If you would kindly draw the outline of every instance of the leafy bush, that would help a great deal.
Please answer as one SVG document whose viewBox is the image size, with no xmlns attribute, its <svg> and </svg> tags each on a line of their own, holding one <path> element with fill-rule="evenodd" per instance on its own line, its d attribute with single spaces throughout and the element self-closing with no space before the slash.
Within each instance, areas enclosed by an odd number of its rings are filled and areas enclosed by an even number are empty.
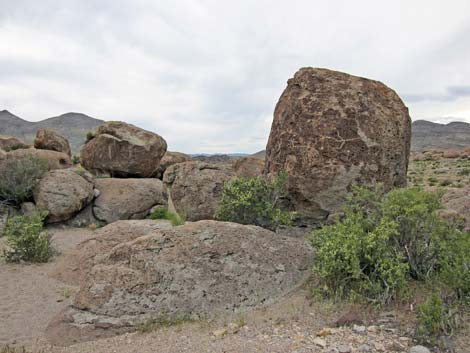
<svg viewBox="0 0 470 353">
<path fill-rule="evenodd" d="M 338 297 L 360 297 L 376 303 L 385 303 L 405 293 L 408 279 L 427 280 L 438 274 L 447 265 L 450 272 L 453 268 L 467 265 L 461 260 L 470 256 L 462 252 L 462 256 L 449 257 L 449 244 L 462 235 L 458 230 L 454 229 L 438 216 L 438 211 L 441 207 L 440 198 L 441 194 L 424 191 L 420 188 L 396 189 L 386 194 L 380 189 L 372 190 L 356 187 L 348 199 L 343 220 L 314 232 L 312 236 L 312 244 L 316 250 L 316 255 L 313 271 L 318 276 L 321 292 L 329 296 L 334 295 Z M 449 277 L 449 281 L 455 281 L 455 286 L 461 286 L 460 282 L 466 278 L 453 279 Z"/>
<path fill-rule="evenodd" d="M 22 261 L 35 262 L 47 262 L 52 255 L 52 249 L 50 245 L 50 240 L 49 235 L 43 230 L 43 222 L 47 214 L 45 213 L 36 213 L 36 214 L 25 216 L 18 216 L 8 219 L 3 233 L 6 237 L 9 249 L 4 251 L 4 257 L 7 262 L 18 262 Z"/>
<path fill-rule="evenodd" d="M 180 215 L 176 213 L 174 213 L 164 208 L 157 208 L 150 214 L 148 218 L 156 220 L 157 219 L 162 219 L 169 220 L 173 226 L 177 226 L 182 225 L 185 223 L 185 217 Z"/>
<path fill-rule="evenodd" d="M 291 225 L 295 213 L 283 210 L 280 206 L 280 202 L 286 192 L 287 174 L 282 174 L 273 181 L 268 181 L 260 177 L 252 178 L 241 178 L 237 177 L 225 183 L 222 197 L 220 205 L 216 215 L 216 219 L 224 221 L 230 221 L 243 224 L 253 224 L 270 229 L 274 229 L 280 225 Z"/>
<path fill-rule="evenodd" d="M 87 142 L 94 138 L 95 137 L 95 133 L 91 131 L 89 131 L 88 133 L 87 131 L 86 138 L 86 142 Z"/>
<path fill-rule="evenodd" d="M 0 203 L 3 204 L 13 206 L 18 206 L 23 202 L 28 200 L 32 197 L 33 191 L 41 178 L 47 172 L 47 161 L 32 157 L 26 157 L 18 159 L 11 159 L 3 160 L 0 166 Z"/>
<path fill-rule="evenodd" d="M 429 340 L 433 343 L 436 343 L 435 340 L 439 335 L 450 335 L 454 329 L 458 327 L 458 311 L 456 307 L 451 304 L 446 304 L 440 293 L 434 293 L 429 296 L 425 302 L 417 307 L 417 327 L 416 334 L 418 339 L 422 341 L 425 340 Z"/>
<path fill-rule="evenodd" d="M 75 166 L 75 164 L 79 164 L 80 162 L 80 157 L 76 155 L 73 155 L 72 160 L 72 162 Z"/>
</svg>

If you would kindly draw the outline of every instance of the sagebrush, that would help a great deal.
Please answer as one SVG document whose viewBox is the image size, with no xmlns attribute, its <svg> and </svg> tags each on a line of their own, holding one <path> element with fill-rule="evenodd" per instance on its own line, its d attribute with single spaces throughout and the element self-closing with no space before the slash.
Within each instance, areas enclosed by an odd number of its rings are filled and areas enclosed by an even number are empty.
<svg viewBox="0 0 470 353">
<path fill-rule="evenodd" d="M 17 159 L 9 159 L 3 160 L 0 164 L 0 204 L 2 204 L 17 207 L 22 203 L 31 199 L 35 188 L 43 175 L 47 172 L 47 161 L 32 157 L 25 157 Z"/>
<path fill-rule="evenodd" d="M 4 251 L 3 256 L 7 262 L 18 262 L 22 261 L 31 262 L 47 262 L 53 254 L 53 250 L 51 246 L 49 234 L 44 230 L 43 223 L 48 213 L 40 212 L 30 215 L 12 217 L 7 220 L 3 233 L 7 241 L 8 249 Z"/>
<path fill-rule="evenodd" d="M 229 221 L 244 224 L 251 224 L 270 229 L 274 229 L 280 225 L 290 225 L 296 214 L 285 210 L 281 207 L 281 200 L 286 194 L 287 174 L 282 174 L 273 181 L 269 181 L 261 177 L 251 178 L 243 178 L 237 177 L 225 183 L 222 197 L 220 205 L 216 215 L 216 219 L 224 221 Z"/>
<path fill-rule="evenodd" d="M 147 217 L 150 219 L 155 219 L 153 220 L 160 219 L 169 220 L 173 226 L 177 226 L 182 225 L 185 223 L 185 217 L 176 213 L 172 212 L 165 208 L 157 208 Z"/>
</svg>

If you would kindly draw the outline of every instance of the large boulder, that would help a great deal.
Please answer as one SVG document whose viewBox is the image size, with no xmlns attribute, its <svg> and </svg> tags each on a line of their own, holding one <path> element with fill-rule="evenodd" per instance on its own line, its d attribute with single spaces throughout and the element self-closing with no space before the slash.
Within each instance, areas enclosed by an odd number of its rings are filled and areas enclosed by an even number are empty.
<svg viewBox="0 0 470 353">
<path fill-rule="evenodd" d="M 48 150 L 43 150 L 32 148 L 26 149 L 19 149 L 8 152 L 3 158 L 10 159 L 21 159 L 27 157 L 38 158 L 47 161 L 48 167 L 49 170 L 62 169 L 66 169 L 72 167 L 72 162 L 70 157 L 66 154 L 59 152 Z"/>
<path fill-rule="evenodd" d="M 380 82 L 375 81 L 325 69 L 302 68 L 290 79 L 275 108 L 274 117 L 266 153 L 265 173 L 272 177 L 284 172 L 288 172 L 288 204 L 299 213 L 301 222 L 305 224 L 314 224 L 326 220 L 329 214 L 338 212 L 352 184 L 370 185 L 379 182 L 383 183 L 385 188 L 405 186 L 410 147 L 411 123 L 408 110 L 396 93 Z"/>
<path fill-rule="evenodd" d="M 239 177 L 248 178 L 252 178 L 262 176 L 264 168 L 264 161 L 258 158 L 252 157 L 244 157 L 236 160 L 233 164 L 234 173 Z"/>
<path fill-rule="evenodd" d="M 66 138 L 56 132 L 52 130 L 46 129 L 38 129 L 34 142 L 34 147 L 37 149 L 50 150 L 64 153 L 71 156 L 71 150 L 69 142 Z"/>
<path fill-rule="evenodd" d="M 217 165 L 201 162 L 186 162 L 170 166 L 165 172 L 163 179 L 169 198 L 168 202 L 171 209 L 184 216 L 190 221 L 213 219 L 219 205 L 222 195 L 224 183 L 235 176 L 232 169 L 228 166 L 222 165 Z"/>
<path fill-rule="evenodd" d="M 465 232 L 470 232 L 470 186 L 466 186 L 463 188 L 448 188 L 442 198 L 442 201 L 447 210 L 453 212 L 461 218 L 463 222 L 463 227 Z"/>
<path fill-rule="evenodd" d="M 30 147 L 24 143 L 24 142 L 17 138 L 12 136 L 0 135 L 0 150 L 4 150 L 6 151 L 25 148 L 26 148 Z"/>
<path fill-rule="evenodd" d="M 167 195 L 164 190 L 162 180 L 151 178 L 143 178 L 139 179 L 135 178 L 126 179 L 112 178 L 98 178 L 95 182 L 100 194 L 94 202 L 93 212 L 96 218 L 102 221 L 109 223 L 119 220 L 136 219 L 141 219 L 146 217 L 152 207 L 157 206 L 167 207 Z"/>
<path fill-rule="evenodd" d="M 107 235 L 115 238 L 111 243 L 113 247 L 106 247 L 96 251 L 94 246 L 89 246 L 94 261 L 92 266 L 81 270 L 86 271 L 69 313 L 62 322 L 55 321 L 48 331 L 60 331 L 60 324 L 86 329 L 91 326 L 98 329 L 122 329 L 129 330 L 152 319 L 171 320 L 185 318 L 206 318 L 226 312 L 242 312 L 267 305 L 304 283 L 310 272 L 311 250 L 305 239 L 284 237 L 259 227 L 213 221 L 201 221 L 167 229 L 156 229 L 137 237 L 131 232 L 117 240 L 115 232 L 100 235 L 93 242 L 104 242 Z"/>
<path fill-rule="evenodd" d="M 34 193 L 34 198 L 37 208 L 41 210 L 48 210 L 48 215 L 47 220 L 51 223 L 61 222 L 69 219 L 89 204 L 93 199 L 93 185 L 73 170 L 66 169 L 64 170 L 54 170 L 47 173 L 41 180 Z"/>
<path fill-rule="evenodd" d="M 186 162 L 192 160 L 192 158 L 184 153 L 167 151 L 161 160 L 157 169 L 157 172 L 155 176 L 160 179 L 162 179 L 165 171 L 168 167 L 174 164 Z"/>
<path fill-rule="evenodd" d="M 164 139 L 157 134 L 144 130 L 133 125 L 122 122 L 107 122 L 99 127 L 95 136 L 85 144 L 81 151 L 81 162 L 84 167 L 93 173 L 99 175 L 108 175 L 114 177 L 136 177 L 145 178 L 152 177 L 156 175 L 159 163 L 166 151 L 167 145 Z"/>
</svg>

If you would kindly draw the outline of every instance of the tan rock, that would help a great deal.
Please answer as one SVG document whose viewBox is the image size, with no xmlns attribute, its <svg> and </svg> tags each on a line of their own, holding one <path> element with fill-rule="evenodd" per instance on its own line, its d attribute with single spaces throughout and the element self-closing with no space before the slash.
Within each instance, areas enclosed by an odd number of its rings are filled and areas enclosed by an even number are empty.
<svg viewBox="0 0 470 353">
<path fill-rule="evenodd" d="M 96 136 L 86 143 L 81 152 L 81 163 L 88 170 L 97 175 L 109 175 L 115 177 L 135 177 L 146 178 L 155 176 L 161 159 L 166 151 L 167 145 L 164 139 L 157 134 L 144 130 L 133 125 L 122 122 L 107 122 L 99 127 L 97 131 Z"/>
<path fill-rule="evenodd" d="M 282 172 L 287 172 L 289 176 L 288 186 L 290 207 L 298 212 L 303 224 L 313 224 L 325 221 L 330 213 L 335 213 L 342 207 L 345 195 L 352 184 L 370 185 L 379 182 L 383 183 L 386 189 L 406 185 L 407 166 L 410 149 L 411 123 L 408 110 L 395 92 L 382 83 L 325 69 L 302 68 L 290 79 L 275 108 L 274 117 L 266 153 L 265 173 L 270 176 L 275 176 Z"/>
<path fill-rule="evenodd" d="M 71 167 L 72 163 L 70 157 L 66 154 L 59 152 L 47 150 L 41 150 L 33 148 L 27 149 L 21 149 L 15 150 L 8 152 L 4 158 L 9 159 L 20 159 L 26 157 L 31 157 L 41 159 L 47 161 L 49 170 L 61 169 L 65 169 Z"/>
<path fill-rule="evenodd" d="M 234 173 L 240 177 L 248 178 L 252 178 L 262 176 L 264 168 L 264 161 L 258 158 L 252 157 L 244 157 L 236 160 L 233 164 Z"/>
<path fill-rule="evenodd" d="M 11 136 L 0 135 L 0 150 L 4 150 L 7 151 L 17 149 L 29 148 L 29 146 L 19 139 L 15 137 Z"/>
<path fill-rule="evenodd" d="M 161 160 L 157 169 L 156 177 L 160 179 L 162 179 L 165 171 L 168 167 L 174 164 L 186 162 L 192 160 L 192 158 L 184 153 L 167 151 Z"/>
<path fill-rule="evenodd" d="M 48 215 L 47 220 L 51 223 L 61 222 L 69 219 L 89 204 L 93 198 L 93 185 L 87 181 L 78 174 L 72 170 L 64 169 L 66 170 L 54 170 L 49 172 L 43 177 L 34 193 L 34 197 L 37 208 L 41 210 L 48 210 Z"/>
<path fill-rule="evenodd" d="M 98 198 L 94 202 L 93 212 L 97 219 L 109 223 L 119 220 L 136 219 L 141 219 L 147 217 L 151 208 L 157 205 L 167 207 L 167 195 L 164 190 L 162 181 L 154 178 L 131 178 L 127 179 L 111 178 L 96 178 L 95 185 L 100 193 Z"/>
<path fill-rule="evenodd" d="M 34 141 L 34 147 L 37 149 L 50 150 L 64 153 L 71 156 L 71 150 L 69 142 L 67 139 L 58 133 L 52 130 L 46 129 L 39 129 L 37 132 L 36 137 Z"/>
<path fill-rule="evenodd" d="M 216 165 L 202 162 L 185 162 L 170 166 L 165 172 L 163 179 L 169 198 L 169 204 L 177 213 L 185 216 L 187 220 L 192 221 L 207 219 L 213 219 L 219 205 L 222 195 L 224 183 L 235 176 L 231 167 L 221 164 Z"/>
</svg>

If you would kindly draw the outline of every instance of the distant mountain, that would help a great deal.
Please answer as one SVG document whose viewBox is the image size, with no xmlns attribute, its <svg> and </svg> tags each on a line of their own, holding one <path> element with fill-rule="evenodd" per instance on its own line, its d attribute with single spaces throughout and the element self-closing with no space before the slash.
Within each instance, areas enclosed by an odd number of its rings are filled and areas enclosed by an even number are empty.
<svg viewBox="0 0 470 353">
<path fill-rule="evenodd" d="M 249 156 L 252 157 L 264 160 L 266 155 L 266 150 L 262 150 L 258 152 L 251 155 Z"/>
<path fill-rule="evenodd" d="M 6 110 L 0 112 L 0 135 L 9 135 L 17 137 L 29 144 L 33 144 L 36 133 L 38 129 L 43 128 L 54 130 L 68 139 L 71 145 L 73 154 L 78 154 L 81 147 L 85 141 L 87 132 L 94 130 L 105 121 L 96 119 L 80 113 L 68 113 L 37 122 L 30 122 L 20 118 Z"/>
<path fill-rule="evenodd" d="M 453 122 L 446 124 L 441 124 L 423 120 L 417 120 L 412 123 L 412 136 L 411 149 L 415 151 L 422 151 L 428 149 L 449 149 L 466 147 L 470 146 L 470 124 L 463 122 Z"/>
</svg>

